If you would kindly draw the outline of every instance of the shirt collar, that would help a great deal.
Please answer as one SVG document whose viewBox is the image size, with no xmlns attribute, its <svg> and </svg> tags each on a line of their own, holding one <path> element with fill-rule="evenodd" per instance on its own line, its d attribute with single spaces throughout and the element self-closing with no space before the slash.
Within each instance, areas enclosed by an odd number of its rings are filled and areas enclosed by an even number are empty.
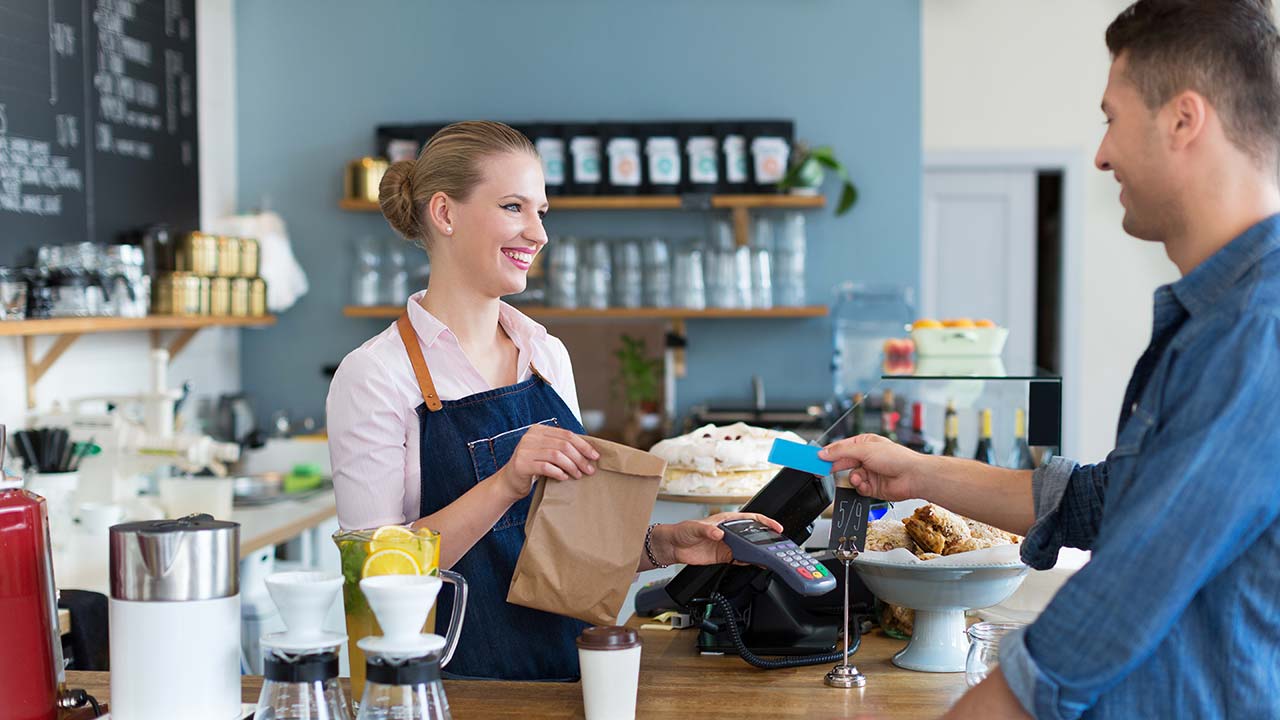
<svg viewBox="0 0 1280 720">
<path fill-rule="evenodd" d="M 499 321 L 519 348 L 532 348 L 534 344 L 547 336 L 547 329 L 507 303 L 499 302 Z M 445 333 L 452 334 L 447 326 L 419 304 L 426 291 L 422 290 L 410 296 L 405 307 L 415 332 L 425 347 L 430 348 Z"/>
<path fill-rule="evenodd" d="M 1203 262 L 1184 277 L 1166 287 L 1191 314 L 1200 313 L 1210 309 L 1238 280 L 1264 256 L 1280 247 L 1280 213 L 1269 217 L 1253 225 Z"/>
</svg>

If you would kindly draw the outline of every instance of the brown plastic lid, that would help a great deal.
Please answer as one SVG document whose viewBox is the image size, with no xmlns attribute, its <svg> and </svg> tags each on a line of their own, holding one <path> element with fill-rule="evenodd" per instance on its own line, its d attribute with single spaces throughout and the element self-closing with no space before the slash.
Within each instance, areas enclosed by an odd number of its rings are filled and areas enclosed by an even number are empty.
<svg viewBox="0 0 1280 720">
<path fill-rule="evenodd" d="M 577 647 L 584 650 L 597 651 L 603 651 L 624 650 L 639 647 L 641 643 L 637 632 L 629 628 L 618 626 L 593 626 L 585 629 L 576 640 Z"/>
</svg>

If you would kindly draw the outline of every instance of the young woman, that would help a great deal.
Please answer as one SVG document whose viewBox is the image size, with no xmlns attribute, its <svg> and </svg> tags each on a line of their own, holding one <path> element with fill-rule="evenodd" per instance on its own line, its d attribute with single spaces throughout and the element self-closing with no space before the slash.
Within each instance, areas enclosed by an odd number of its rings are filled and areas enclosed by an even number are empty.
<svg viewBox="0 0 1280 720">
<path fill-rule="evenodd" d="M 339 520 L 344 529 L 407 523 L 441 532 L 440 564 L 466 576 L 471 592 L 466 623 L 448 674 L 458 677 L 532 680 L 573 679 L 579 674 L 574 641 L 583 622 L 506 603 L 506 594 L 524 539 L 523 527 L 535 478 L 556 482 L 590 482 L 598 455 L 584 439 L 572 370 L 564 344 L 499 298 L 525 290 L 527 269 L 548 240 L 542 222 L 548 207 L 540 161 L 530 141 L 506 125 L 490 122 L 463 122 L 446 127 L 433 137 L 416 161 L 394 162 L 382 180 L 379 200 L 385 217 L 400 235 L 429 252 L 432 270 L 428 289 L 411 296 L 400 319 L 344 358 L 332 382 L 327 403 L 327 420 Z M 639 571 L 674 563 L 715 564 L 733 559 L 715 524 L 731 517 L 753 517 L 779 530 L 770 518 L 735 513 L 651 528 Z M 448 618 L 447 599 L 437 614 Z"/>
</svg>

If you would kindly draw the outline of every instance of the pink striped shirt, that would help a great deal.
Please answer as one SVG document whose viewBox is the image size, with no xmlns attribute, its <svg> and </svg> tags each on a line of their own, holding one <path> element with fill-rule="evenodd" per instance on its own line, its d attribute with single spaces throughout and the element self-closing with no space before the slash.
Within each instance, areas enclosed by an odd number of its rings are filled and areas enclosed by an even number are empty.
<svg viewBox="0 0 1280 720">
<path fill-rule="evenodd" d="M 332 380 L 326 404 L 328 437 L 339 523 L 344 528 L 353 529 L 411 522 L 420 517 L 419 423 L 415 410 L 423 401 L 407 352 L 394 323 L 345 357 Z M 441 400 L 455 400 L 492 389 L 463 351 L 453 332 L 420 305 L 421 291 L 408 299 L 407 310 Z M 546 329 L 506 303 L 500 304 L 499 321 L 518 349 L 519 381 L 531 378 L 530 363 L 549 381 L 577 417 L 581 416 L 568 352 L 561 341 L 547 333 Z"/>
</svg>

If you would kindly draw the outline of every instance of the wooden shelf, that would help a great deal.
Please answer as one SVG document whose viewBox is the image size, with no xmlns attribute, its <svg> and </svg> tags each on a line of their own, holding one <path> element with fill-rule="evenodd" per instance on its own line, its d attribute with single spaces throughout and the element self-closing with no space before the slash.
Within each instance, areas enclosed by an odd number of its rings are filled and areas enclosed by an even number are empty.
<svg viewBox="0 0 1280 720">
<path fill-rule="evenodd" d="M 171 359 L 183 350 L 199 330 L 209 327 L 257 327 L 273 325 L 276 321 L 274 316 L 246 317 L 205 317 L 150 316 L 143 318 L 126 318 L 104 317 L 41 319 L 0 322 L 0 336 L 21 337 L 23 341 L 28 409 L 36 406 L 35 386 L 61 356 L 84 334 L 149 331 L 152 348 L 166 348 Z M 52 336 L 55 340 L 42 355 L 37 357 L 35 344 L 37 336 Z M 165 339 L 165 331 L 175 331 L 171 338 Z"/>
<path fill-rule="evenodd" d="M 150 316 L 143 318 L 94 317 L 78 318 L 62 318 L 0 322 L 0 336 L 25 336 L 81 334 L 151 330 L 184 330 L 220 326 L 268 326 L 275 323 L 275 316 L 253 317 L 207 317 Z"/>
<path fill-rule="evenodd" d="M 544 320 L 566 319 L 598 320 L 656 320 L 679 321 L 698 319 L 789 319 L 826 317 L 830 309 L 826 306 L 781 307 L 755 310 L 721 309 L 694 310 L 678 308 L 639 308 L 575 309 L 528 306 L 516 306 L 520 311 L 535 319 Z M 404 310 L 404 306 L 346 306 L 343 311 L 344 316 L 359 318 L 397 318 Z"/>
<path fill-rule="evenodd" d="M 825 207 L 825 196 L 819 195 L 762 194 L 720 195 L 644 195 L 548 196 L 549 205 L 554 210 L 669 210 L 711 208 L 717 209 L 752 208 L 813 209 Z M 379 212 L 380 208 L 377 202 L 354 199 L 339 200 L 339 207 L 344 210 L 362 212 Z"/>
</svg>

